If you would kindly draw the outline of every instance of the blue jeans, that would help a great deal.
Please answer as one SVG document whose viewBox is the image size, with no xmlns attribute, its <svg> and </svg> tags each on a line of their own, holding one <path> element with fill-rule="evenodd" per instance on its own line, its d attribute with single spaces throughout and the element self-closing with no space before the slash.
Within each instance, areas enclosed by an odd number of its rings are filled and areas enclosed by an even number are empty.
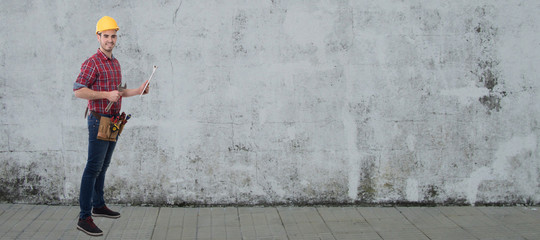
<svg viewBox="0 0 540 240">
<path fill-rule="evenodd" d="M 88 159 L 82 176 L 79 199 L 80 207 L 80 218 L 83 219 L 91 215 L 91 211 L 92 207 L 97 208 L 103 207 L 105 205 L 104 196 L 104 187 L 105 175 L 111 159 L 116 143 L 117 142 L 98 140 L 97 135 L 100 121 L 91 114 L 89 114 L 88 119 L 89 140 L 88 151 Z"/>
</svg>

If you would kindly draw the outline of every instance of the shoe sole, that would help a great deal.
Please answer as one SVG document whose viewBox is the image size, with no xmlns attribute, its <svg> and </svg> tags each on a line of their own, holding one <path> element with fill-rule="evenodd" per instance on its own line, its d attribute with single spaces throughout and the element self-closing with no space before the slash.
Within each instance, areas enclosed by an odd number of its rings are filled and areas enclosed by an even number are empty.
<svg viewBox="0 0 540 240">
<path fill-rule="evenodd" d="M 77 226 L 77 229 L 91 236 L 101 236 L 104 234 L 102 233 L 92 233 L 87 231 L 79 226 Z"/>
<path fill-rule="evenodd" d="M 92 213 L 92 216 L 95 217 L 103 217 L 117 219 L 115 218 L 120 218 L 121 215 L 115 216 L 108 215 L 104 214 L 96 214 Z"/>
</svg>

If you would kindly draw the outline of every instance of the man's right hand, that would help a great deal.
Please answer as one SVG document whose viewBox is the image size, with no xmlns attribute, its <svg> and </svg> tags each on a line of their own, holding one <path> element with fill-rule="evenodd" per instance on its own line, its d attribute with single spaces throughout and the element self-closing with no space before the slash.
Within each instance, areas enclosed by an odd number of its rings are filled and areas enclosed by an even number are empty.
<svg viewBox="0 0 540 240">
<path fill-rule="evenodd" d="M 107 93 L 107 99 L 111 102 L 116 102 L 120 99 L 121 95 L 119 91 L 115 90 L 113 91 L 111 91 Z"/>
</svg>

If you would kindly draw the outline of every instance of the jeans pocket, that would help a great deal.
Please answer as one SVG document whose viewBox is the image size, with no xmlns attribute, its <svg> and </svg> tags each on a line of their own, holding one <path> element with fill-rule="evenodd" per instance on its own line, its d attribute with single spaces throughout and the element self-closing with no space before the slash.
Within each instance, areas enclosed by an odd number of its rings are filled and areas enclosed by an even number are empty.
<svg viewBox="0 0 540 240">
<path fill-rule="evenodd" d="M 95 139 L 96 139 L 98 133 L 100 121 L 91 114 L 90 115 L 88 118 L 88 124 L 89 138 L 90 140 Z"/>
</svg>

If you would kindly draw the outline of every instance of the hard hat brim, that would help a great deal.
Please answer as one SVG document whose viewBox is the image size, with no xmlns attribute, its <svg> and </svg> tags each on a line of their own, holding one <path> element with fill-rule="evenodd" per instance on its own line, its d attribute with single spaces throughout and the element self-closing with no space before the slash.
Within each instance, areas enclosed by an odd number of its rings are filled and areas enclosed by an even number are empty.
<svg viewBox="0 0 540 240">
<path fill-rule="evenodd" d="M 100 34 L 98 33 L 103 32 L 109 30 L 114 30 L 119 31 L 119 28 L 113 28 L 109 29 L 103 29 L 99 31 L 96 31 L 96 34 Z"/>
</svg>

